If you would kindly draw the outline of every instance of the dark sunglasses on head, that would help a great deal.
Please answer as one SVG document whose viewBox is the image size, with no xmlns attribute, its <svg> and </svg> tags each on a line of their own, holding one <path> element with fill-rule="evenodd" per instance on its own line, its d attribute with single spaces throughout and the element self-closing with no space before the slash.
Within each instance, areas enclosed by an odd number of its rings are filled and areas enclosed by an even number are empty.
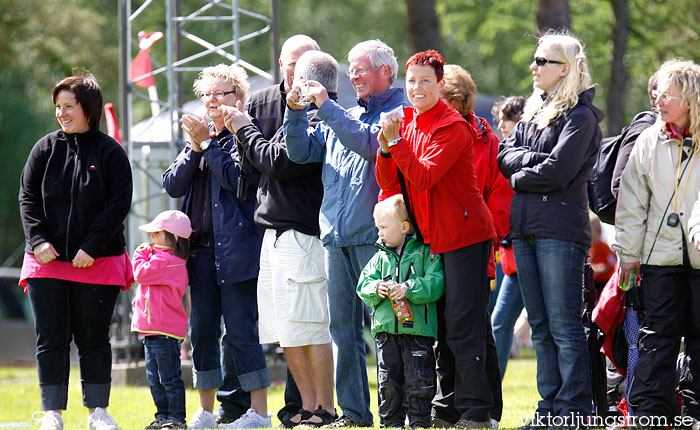
<svg viewBox="0 0 700 430">
<path fill-rule="evenodd" d="M 555 64 L 565 64 L 564 62 L 552 60 L 547 59 L 543 57 L 536 57 L 535 56 L 534 61 L 537 66 L 543 66 L 548 63 Z"/>
</svg>

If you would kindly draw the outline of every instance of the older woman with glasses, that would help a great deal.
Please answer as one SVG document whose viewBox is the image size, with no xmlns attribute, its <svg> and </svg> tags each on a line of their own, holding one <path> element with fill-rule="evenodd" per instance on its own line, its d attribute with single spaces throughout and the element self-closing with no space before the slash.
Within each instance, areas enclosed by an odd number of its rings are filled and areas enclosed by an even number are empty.
<svg viewBox="0 0 700 430">
<path fill-rule="evenodd" d="M 587 181 L 595 161 L 602 134 L 598 124 L 604 115 L 592 104 L 594 93 L 582 44 L 575 38 L 565 34 L 546 34 L 539 39 L 531 68 L 535 90 L 527 101 L 522 119 L 501 146 L 498 158 L 500 168 L 515 191 L 511 207 L 511 235 L 520 287 L 532 330 L 532 339 L 537 358 L 537 386 L 541 398 L 531 427 L 582 426 L 591 411 L 592 397 L 587 343 L 581 316 L 584 266 L 591 239 L 587 202 Z"/>
<path fill-rule="evenodd" d="M 694 418 L 692 423 L 685 422 L 682 426 L 700 427 L 700 370 L 696 364 L 700 354 L 700 228 L 700 154 L 700 66 L 689 61 L 672 60 L 664 64 L 657 73 L 657 90 L 653 95 L 661 119 L 640 134 L 634 145 L 620 183 L 615 223 L 617 233 L 614 248 L 620 259 L 620 284 L 635 283 L 630 274 L 631 270 L 641 271 L 640 289 L 645 312 L 639 342 L 639 359 L 628 395 L 628 402 L 639 419 L 645 417 L 661 417 L 667 420 L 662 426 L 680 427 L 680 421 L 672 421 L 680 415 L 674 387 L 676 362 L 682 335 L 685 337 L 686 353 L 690 360 L 690 377 L 681 387 L 684 415 Z"/>
<path fill-rule="evenodd" d="M 243 390 L 250 392 L 251 407 L 239 420 L 221 426 L 236 428 L 271 427 L 267 411 L 267 388 L 270 383 L 264 355 L 257 335 L 257 280 L 263 231 L 254 223 L 253 215 L 256 204 L 255 189 L 259 175 L 245 167 L 232 133 L 225 128 L 222 105 L 234 106 L 238 100 L 244 103 L 249 86 L 245 72 L 240 66 L 220 64 L 203 70 L 194 84 L 194 93 L 203 100 L 211 124 L 187 114 L 180 121 L 190 141 L 163 175 L 163 186 L 171 197 L 184 197 L 182 209 L 191 219 L 193 230 L 191 241 L 192 255 L 187 263 L 192 302 L 191 319 L 191 336 L 193 349 L 194 385 L 198 390 L 200 407 L 190 421 L 188 428 L 217 428 L 213 410 L 217 389 L 223 382 L 220 361 L 220 321 L 223 316 L 226 333 L 224 340 L 232 353 L 238 380 Z"/>
</svg>

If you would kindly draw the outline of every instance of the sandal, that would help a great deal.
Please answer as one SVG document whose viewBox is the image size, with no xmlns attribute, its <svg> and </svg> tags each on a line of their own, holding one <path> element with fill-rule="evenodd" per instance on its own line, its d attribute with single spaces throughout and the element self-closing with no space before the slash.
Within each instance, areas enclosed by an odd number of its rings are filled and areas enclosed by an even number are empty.
<svg viewBox="0 0 700 430">
<path fill-rule="evenodd" d="M 320 422 L 311 421 L 310 418 L 302 421 L 299 424 L 299 426 L 308 427 L 321 427 L 330 424 L 334 422 L 338 419 L 338 415 L 334 412 L 333 416 L 326 410 L 319 407 L 318 409 L 314 411 L 312 415 L 321 419 Z"/>
<path fill-rule="evenodd" d="M 293 428 L 300 424 L 301 422 L 310 418 L 313 416 L 313 413 L 300 407 L 298 413 L 286 419 L 282 420 L 282 425 L 286 428 Z M 294 421 L 290 418 L 298 414 L 301 416 L 300 421 Z"/>
</svg>

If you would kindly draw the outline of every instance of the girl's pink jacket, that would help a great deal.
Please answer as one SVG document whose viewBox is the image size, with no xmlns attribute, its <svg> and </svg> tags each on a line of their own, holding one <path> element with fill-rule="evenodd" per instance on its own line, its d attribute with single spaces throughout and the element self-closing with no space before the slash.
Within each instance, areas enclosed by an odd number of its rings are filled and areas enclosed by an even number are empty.
<svg viewBox="0 0 700 430">
<path fill-rule="evenodd" d="M 141 244 L 134 252 L 132 261 L 135 281 L 139 283 L 138 291 L 132 303 L 132 319 L 131 330 L 147 335 L 164 335 L 183 340 L 187 332 L 188 320 L 182 301 L 188 282 L 188 278 L 185 260 L 172 254 L 169 249 Z"/>
</svg>

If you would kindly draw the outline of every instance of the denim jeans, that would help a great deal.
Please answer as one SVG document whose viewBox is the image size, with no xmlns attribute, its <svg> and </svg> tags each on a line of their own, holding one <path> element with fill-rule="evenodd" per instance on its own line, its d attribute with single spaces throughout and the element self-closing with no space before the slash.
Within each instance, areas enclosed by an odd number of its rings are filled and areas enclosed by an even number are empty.
<svg viewBox="0 0 700 430">
<path fill-rule="evenodd" d="M 251 407 L 251 402 L 250 393 L 242 389 L 236 371 L 233 354 L 233 349 L 230 345 L 230 341 L 224 333 L 221 343 L 221 361 L 223 381 L 216 394 L 216 398 L 220 401 L 219 415 L 235 420 L 245 413 Z"/>
<path fill-rule="evenodd" d="M 541 399 L 538 404 L 539 415 L 570 416 L 588 416 L 592 408 L 592 399 L 588 349 L 582 321 L 582 292 L 584 276 L 584 265 L 588 249 L 580 243 L 531 236 L 515 238 L 513 243 L 519 283 L 532 331 L 532 340 L 537 359 L 537 386 Z"/>
<path fill-rule="evenodd" d="M 235 372 L 243 390 L 250 391 L 269 386 L 270 380 L 262 347 L 259 343 L 256 324 L 257 320 L 257 278 L 235 283 L 219 285 L 217 281 L 214 255 L 212 249 L 199 247 L 194 249 L 193 255 L 187 263 L 191 292 L 192 309 L 190 318 L 193 353 L 193 378 L 194 388 L 203 390 L 219 388 L 223 381 L 220 356 L 221 318 L 223 317 L 227 335 L 226 340 L 231 348 Z"/>
<path fill-rule="evenodd" d="M 501 378 L 503 380 L 509 358 L 513 340 L 514 326 L 524 306 L 517 275 L 517 273 L 509 276 L 504 276 L 499 290 L 498 295 L 494 309 L 491 315 L 491 322 L 498 355 L 498 360 Z"/>
<path fill-rule="evenodd" d="M 108 406 L 110 393 L 112 356 L 109 333 L 111 319 L 120 289 L 120 286 L 86 284 L 56 279 L 36 278 L 27 280 L 27 288 L 33 314 L 37 339 L 36 359 L 39 381 L 42 410 L 66 410 L 67 403 L 70 362 L 69 354 L 71 339 L 77 344 L 84 406 L 91 408 Z"/>
<path fill-rule="evenodd" d="M 337 348 L 336 381 L 336 397 L 343 414 L 365 428 L 373 425 L 373 418 L 370 408 L 370 399 L 366 365 L 366 353 L 363 335 L 363 304 L 356 292 L 357 283 L 362 270 L 378 249 L 373 245 L 360 245 L 345 247 L 336 247 L 325 245 L 325 262 L 330 318 L 330 330 L 332 339 Z"/>
<path fill-rule="evenodd" d="M 174 338 L 162 335 L 145 336 L 143 340 L 145 353 L 146 372 L 150 385 L 150 389 L 156 408 L 155 419 L 167 419 L 181 422 L 185 422 L 185 389 L 181 373 L 180 349 L 181 341 Z"/>
<path fill-rule="evenodd" d="M 409 335 L 399 335 L 383 332 L 376 335 L 379 400 L 378 410 L 381 427 L 404 427 L 405 419 L 407 414 L 410 428 L 429 428 L 431 424 L 431 401 L 435 393 L 436 384 L 435 363 L 433 348 L 434 341 L 432 337 Z"/>
</svg>

